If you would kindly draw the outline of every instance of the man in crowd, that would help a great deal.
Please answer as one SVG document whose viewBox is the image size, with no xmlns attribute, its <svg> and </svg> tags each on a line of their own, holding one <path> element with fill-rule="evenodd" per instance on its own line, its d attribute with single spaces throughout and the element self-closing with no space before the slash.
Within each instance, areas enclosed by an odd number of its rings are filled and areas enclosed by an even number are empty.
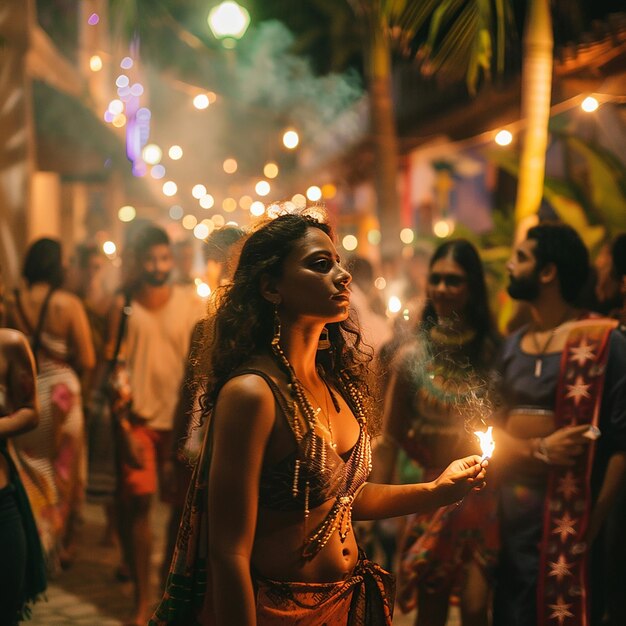
<svg viewBox="0 0 626 626">
<path fill-rule="evenodd" d="M 505 342 L 499 369 L 506 416 L 497 440 L 493 466 L 504 470 L 501 485 L 501 571 L 496 584 L 494 623 L 498 626 L 527 626 L 599 624 L 603 614 L 603 579 L 601 532 L 606 519 L 622 488 L 626 474 L 626 338 L 616 329 L 613 320 L 590 316 L 573 305 L 589 269 L 588 252 L 576 232 L 563 224 L 541 224 L 529 230 L 526 240 L 518 244 L 508 265 L 511 297 L 529 303 L 531 322 L 511 335 Z"/>
<path fill-rule="evenodd" d="M 120 424 L 132 443 L 133 456 L 122 460 L 119 505 L 119 530 L 125 559 L 130 568 L 135 591 L 135 611 L 131 623 L 143 624 L 147 622 L 152 598 L 150 594 L 150 560 L 152 549 L 150 517 L 152 496 L 157 490 L 158 478 L 170 453 L 174 415 L 184 371 L 191 333 L 195 323 L 204 314 L 204 306 L 195 294 L 169 282 L 173 264 L 170 242 L 166 232 L 155 226 L 147 226 L 138 232 L 133 244 L 132 257 L 135 264 L 135 279 L 129 289 L 130 303 L 120 295 L 112 311 L 109 336 L 114 344 L 122 315 L 127 315 L 126 330 L 121 354 L 127 366 L 132 400 L 130 415 Z M 114 345 L 109 345 L 109 352 L 113 353 Z"/>
</svg>

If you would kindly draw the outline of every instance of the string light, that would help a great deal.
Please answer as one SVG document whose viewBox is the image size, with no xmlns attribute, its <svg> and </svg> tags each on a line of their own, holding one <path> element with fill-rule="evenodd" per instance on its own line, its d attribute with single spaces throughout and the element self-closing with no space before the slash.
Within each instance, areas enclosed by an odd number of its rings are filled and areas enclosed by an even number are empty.
<svg viewBox="0 0 626 626">
<path fill-rule="evenodd" d="M 206 238 L 209 234 L 209 230 L 207 225 L 203 223 L 198 223 L 200 224 L 196 224 L 193 230 L 193 233 L 196 238 L 202 240 Z"/>
<path fill-rule="evenodd" d="M 592 96 L 588 96 L 582 101 L 581 105 L 581 109 L 585 112 L 589 113 L 593 112 L 597 110 L 599 106 L 599 102 L 596 98 Z"/>
<path fill-rule="evenodd" d="M 294 149 L 298 146 L 299 142 L 299 137 L 298 133 L 294 130 L 287 130 L 283 135 L 283 144 L 286 148 L 290 149 Z"/>
<path fill-rule="evenodd" d="M 209 97 L 205 94 L 197 94 L 193 99 L 193 105 L 196 109 L 201 110 L 208 108 L 209 104 Z"/>
<path fill-rule="evenodd" d="M 214 197 L 210 194 L 206 193 L 199 199 L 199 203 L 202 208 L 205 209 L 209 209 L 213 207 L 215 202 Z"/>
<path fill-rule="evenodd" d="M 173 196 L 177 193 L 178 189 L 177 184 L 173 181 L 167 181 L 163 184 L 162 188 L 164 195 L 168 196 L 169 197 Z"/>
<path fill-rule="evenodd" d="M 278 175 L 279 171 L 277 164 L 272 162 L 265 163 L 264 170 L 263 169 L 264 174 L 267 178 L 272 179 Z"/>
<path fill-rule="evenodd" d="M 512 133 L 507 130 L 500 130 L 495 136 L 495 141 L 498 145 L 502 146 L 506 146 L 512 143 L 513 137 Z"/>
<path fill-rule="evenodd" d="M 181 147 L 178 145 L 173 145 L 169 148 L 168 153 L 169 157 L 173 160 L 177 160 L 181 159 L 183 155 L 183 151 Z"/>
<path fill-rule="evenodd" d="M 145 162 L 150 165 L 154 165 L 158 164 L 161 160 L 162 156 L 162 150 L 157 144 L 152 143 L 146 145 L 142 150 L 142 157 Z"/>
<path fill-rule="evenodd" d="M 415 236 L 413 230 L 409 228 L 405 228 L 401 230 L 400 235 L 400 240 L 405 244 L 411 244 L 413 241 Z"/>
<path fill-rule="evenodd" d="M 200 199 L 207 194 L 207 190 L 205 186 L 202 184 L 197 184 L 193 186 L 192 191 L 192 196 L 197 199 Z"/>
<path fill-rule="evenodd" d="M 262 216 L 265 212 L 265 207 L 263 203 L 259 201 L 255 201 L 250 204 L 249 210 L 252 216 L 258 217 Z"/>
<path fill-rule="evenodd" d="M 228 174 L 232 174 L 236 172 L 238 167 L 238 164 L 236 160 L 232 158 L 227 158 L 223 163 L 223 167 L 224 171 Z"/>
<path fill-rule="evenodd" d="M 306 192 L 306 196 L 310 201 L 315 202 L 321 199 L 322 195 L 321 189 L 317 186 L 313 185 L 308 188 Z"/>
<path fill-rule="evenodd" d="M 270 192 L 271 188 L 268 182 L 264 180 L 262 180 L 257 182 L 255 186 L 255 190 L 258 196 L 267 196 Z"/>
<path fill-rule="evenodd" d="M 183 217 L 182 222 L 183 227 L 188 230 L 193 230 L 197 224 L 197 219 L 194 215 L 190 214 L 188 214 Z"/>
<path fill-rule="evenodd" d="M 306 198 L 304 195 L 300 194 L 296 194 L 292 197 L 292 201 L 296 206 L 298 208 L 302 208 L 306 207 Z"/>
<path fill-rule="evenodd" d="M 103 251 L 106 255 L 111 256 L 115 254 L 117 249 L 115 243 L 112 241 L 105 241 L 102 247 Z"/>
</svg>

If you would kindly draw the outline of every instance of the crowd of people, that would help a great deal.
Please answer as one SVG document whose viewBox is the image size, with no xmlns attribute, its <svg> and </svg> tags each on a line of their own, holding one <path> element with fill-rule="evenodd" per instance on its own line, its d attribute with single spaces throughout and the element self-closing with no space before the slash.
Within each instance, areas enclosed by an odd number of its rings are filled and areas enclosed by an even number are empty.
<svg viewBox="0 0 626 626">
<path fill-rule="evenodd" d="M 479 250 L 466 239 L 449 239 L 433 249 L 418 247 L 403 279 L 384 277 L 405 302 L 404 312 L 389 315 L 368 259 L 341 259 L 323 211 L 288 212 L 244 230 L 228 226 L 213 232 L 203 246 L 203 278 L 212 290 L 209 300 L 198 297 L 194 280 L 194 247 L 187 242 L 172 243 L 162 228 L 145 224 L 129 243 L 119 284 L 113 289 L 102 280 L 107 260 L 96 245 L 79 246 L 73 256 L 72 273 L 65 272 L 61 243 L 48 238 L 33 242 L 25 256 L 20 287 L 4 294 L 0 338 L 0 553 L 0 624 L 16 624 L 45 590 L 45 580 L 71 565 L 79 548 L 84 498 L 101 503 L 108 538 L 120 544 L 119 580 L 130 580 L 135 596 L 128 624 L 391 625 L 394 611 L 416 611 L 416 626 L 445 626 L 451 604 L 458 604 L 463 626 L 619 625 L 626 623 L 626 545 L 621 536 L 626 523 L 626 233 L 610 244 L 611 272 L 594 299 L 584 288 L 590 269 L 589 254 L 576 231 L 560 223 L 543 223 L 531 228 L 507 261 L 508 295 L 520 305 L 506 332 L 498 331 Z M 159 494 L 170 510 L 161 580 L 164 595 L 155 610 L 151 574 L 154 497 Z M 474 432 L 489 429 L 496 444 L 492 454 L 483 455 Z"/>
</svg>

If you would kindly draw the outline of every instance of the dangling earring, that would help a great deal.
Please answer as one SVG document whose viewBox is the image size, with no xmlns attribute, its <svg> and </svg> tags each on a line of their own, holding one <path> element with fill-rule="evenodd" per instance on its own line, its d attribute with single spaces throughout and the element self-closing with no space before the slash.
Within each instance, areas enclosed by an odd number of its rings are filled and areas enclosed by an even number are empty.
<svg viewBox="0 0 626 626">
<path fill-rule="evenodd" d="M 328 327 L 324 326 L 321 333 L 319 338 L 317 350 L 326 350 L 331 349 L 332 345 L 330 341 Z"/>
<path fill-rule="evenodd" d="M 281 333 L 281 323 L 280 318 L 278 314 L 278 303 L 274 303 L 273 316 L 273 323 L 274 329 L 273 336 L 271 342 L 272 347 L 275 348 L 279 346 L 280 339 Z"/>
</svg>

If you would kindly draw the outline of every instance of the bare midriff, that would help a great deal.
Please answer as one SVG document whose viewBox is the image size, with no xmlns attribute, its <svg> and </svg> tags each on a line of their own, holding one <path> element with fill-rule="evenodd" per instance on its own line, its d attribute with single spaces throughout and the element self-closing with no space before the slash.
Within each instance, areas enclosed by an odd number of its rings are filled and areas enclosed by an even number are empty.
<svg viewBox="0 0 626 626">
<path fill-rule="evenodd" d="M 358 548 L 352 529 L 342 543 L 338 531 L 334 532 L 325 546 L 311 560 L 304 560 L 302 556 L 303 545 L 307 538 L 324 519 L 334 504 L 333 498 L 310 512 L 305 523 L 304 511 L 283 512 L 259 508 L 253 553 L 251 559 L 252 567 L 263 576 L 271 580 L 287 582 L 306 582 L 321 583 L 345 580 L 353 571 L 358 559 Z"/>
</svg>

